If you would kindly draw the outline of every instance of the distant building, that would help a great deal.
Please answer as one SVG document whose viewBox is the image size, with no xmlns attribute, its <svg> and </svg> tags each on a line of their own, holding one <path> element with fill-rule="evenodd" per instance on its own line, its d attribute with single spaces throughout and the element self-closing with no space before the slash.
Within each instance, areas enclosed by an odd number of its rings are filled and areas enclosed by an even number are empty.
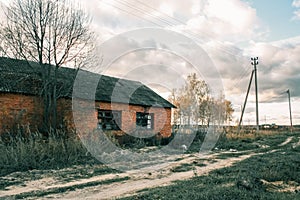
<svg viewBox="0 0 300 200">
<path fill-rule="evenodd" d="M 82 116 L 82 121 L 89 130 L 100 128 L 105 131 L 111 131 L 117 135 L 122 135 L 126 132 L 134 131 L 138 126 L 143 132 L 156 133 L 164 137 L 169 137 L 171 134 L 171 109 L 176 107 L 142 83 L 136 81 L 126 80 L 97 74 L 85 71 L 92 76 L 99 76 L 100 79 L 97 88 L 95 96 L 95 110 L 91 113 L 85 113 Z M 25 61 L 0 57 L 0 133 L 7 132 L 19 126 L 27 126 L 31 131 L 41 130 L 43 126 L 43 101 L 39 94 L 41 93 L 42 87 L 41 81 L 39 77 L 36 73 L 40 66 L 34 62 L 29 64 Z M 72 104 L 72 96 L 74 79 L 78 71 L 70 68 L 60 68 L 58 73 L 59 97 L 57 104 L 58 113 L 57 122 L 59 128 L 70 130 L 75 130 L 73 117 Z M 115 86 L 119 88 L 116 94 L 113 94 Z M 132 95 L 128 96 L 128 91 L 133 91 Z"/>
</svg>

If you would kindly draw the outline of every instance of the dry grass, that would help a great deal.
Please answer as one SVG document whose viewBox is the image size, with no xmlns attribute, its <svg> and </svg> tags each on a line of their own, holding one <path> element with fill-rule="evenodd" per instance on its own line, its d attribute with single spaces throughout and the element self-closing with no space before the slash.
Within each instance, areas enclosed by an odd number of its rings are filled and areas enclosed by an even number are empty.
<svg viewBox="0 0 300 200">
<path fill-rule="evenodd" d="M 275 129 L 261 129 L 257 132 L 255 128 L 243 128 L 239 130 L 238 129 L 237 127 L 228 127 L 224 129 L 226 134 L 226 137 L 229 139 L 234 139 L 232 140 L 239 139 L 254 139 L 259 137 L 272 136 L 280 134 L 285 134 L 290 133 L 290 131 L 288 127 Z M 300 132 L 298 129 L 294 128 L 294 132 Z"/>
<path fill-rule="evenodd" d="M 25 171 L 35 169 L 56 169 L 70 166 L 76 164 L 90 162 L 95 162 L 95 159 L 89 155 L 86 149 L 82 144 L 79 138 L 75 135 L 71 135 L 65 132 L 59 131 L 56 133 L 51 132 L 47 138 L 39 132 L 31 133 L 26 136 L 19 134 L 10 134 L 10 133 L 1 135 L 0 140 L 0 175 L 4 175 L 16 171 Z"/>
</svg>

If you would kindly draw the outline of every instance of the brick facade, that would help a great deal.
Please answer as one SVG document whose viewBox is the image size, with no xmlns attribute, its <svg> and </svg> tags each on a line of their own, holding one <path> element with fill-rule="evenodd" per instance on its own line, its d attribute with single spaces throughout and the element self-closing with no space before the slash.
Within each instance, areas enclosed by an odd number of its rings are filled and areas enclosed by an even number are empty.
<svg viewBox="0 0 300 200">
<path fill-rule="evenodd" d="M 77 109 L 73 112 L 78 112 L 76 121 L 81 122 L 76 124 L 77 126 L 81 126 L 85 128 L 85 130 L 92 130 L 97 128 L 97 109 L 112 110 L 116 110 L 121 111 L 121 131 L 114 131 L 114 134 L 118 135 L 118 136 L 135 131 L 136 127 L 136 112 L 152 113 L 154 117 L 153 122 L 153 130 L 148 130 L 149 134 L 158 133 L 163 137 L 167 137 L 171 136 L 171 108 L 149 107 L 134 105 L 130 105 L 122 103 L 95 102 L 95 109 L 84 112 L 86 104 L 86 102 L 82 101 L 79 105 L 83 107 L 82 112 Z M 40 97 L 26 95 L 7 93 L 0 93 L 0 133 L 6 132 L 15 129 L 22 127 L 27 127 L 33 131 L 40 130 L 42 126 L 43 116 L 43 103 Z M 75 126 L 73 118 L 72 101 L 71 99 L 59 99 L 57 103 L 58 107 L 57 120 L 58 127 L 66 129 L 70 131 L 75 129 Z"/>
<path fill-rule="evenodd" d="M 121 127 L 122 131 L 116 131 L 117 136 L 118 135 L 123 134 L 123 132 L 129 133 L 135 131 L 136 129 L 136 113 L 139 112 L 145 113 L 149 113 L 153 114 L 154 117 L 153 122 L 153 130 L 148 130 L 149 134 L 156 133 L 160 133 L 163 137 L 167 137 L 171 136 L 171 108 L 151 107 L 145 107 L 141 106 L 124 104 L 120 103 L 111 103 L 113 104 L 102 102 L 96 102 L 96 108 L 98 108 L 106 110 L 116 110 L 121 111 L 122 115 L 122 120 Z"/>
<path fill-rule="evenodd" d="M 43 114 L 43 104 L 40 98 L 33 96 L 22 95 L 18 94 L 4 93 L 0 93 L 0 133 L 17 130 L 18 128 L 27 127 L 31 130 L 35 131 L 39 129 L 42 123 L 43 119 L 42 112 Z"/>
</svg>

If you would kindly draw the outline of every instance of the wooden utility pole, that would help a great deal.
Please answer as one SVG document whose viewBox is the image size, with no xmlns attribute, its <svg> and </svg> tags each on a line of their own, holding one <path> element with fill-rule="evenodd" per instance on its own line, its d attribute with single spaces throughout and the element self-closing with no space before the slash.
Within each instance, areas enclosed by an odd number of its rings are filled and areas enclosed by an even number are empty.
<svg viewBox="0 0 300 200">
<path fill-rule="evenodd" d="M 292 134 L 293 128 L 292 117 L 291 106 L 290 93 L 289 88 L 287 91 L 289 104 L 289 108 L 290 120 L 290 128 Z"/>
<path fill-rule="evenodd" d="M 245 99 L 244 104 L 242 107 L 241 117 L 240 118 L 238 126 L 238 132 L 240 132 L 240 128 L 243 118 L 244 112 L 245 110 L 248 97 L 251 86 L 252 81 L 254 72 L 254 70 L 252 70 L 252 71 L 248 87 L 247 92 Z"/>
<path fill-rule="evenodd" d="M 251 61 L 251 63 L 254 67 L 255 82 L 255 86 L 256 102 L 256 127 L 258 133 L 259 130 L 259 120 L 258 105 L 258 90 L 257 75 L 257 69 L 258 61 L 258 57 L 254 58 L 251 58 L 252 63 Z"/>
</svg>

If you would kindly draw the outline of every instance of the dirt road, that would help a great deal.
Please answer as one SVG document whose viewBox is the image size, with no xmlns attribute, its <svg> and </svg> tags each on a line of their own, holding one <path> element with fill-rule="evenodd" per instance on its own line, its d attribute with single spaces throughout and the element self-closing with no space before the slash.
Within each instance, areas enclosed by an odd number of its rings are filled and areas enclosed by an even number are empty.
<svg viewBox="0 0 300 200">
<path fill-rule="evenodd" d="M 206 166 L 201 167 L 195 166 L 195 169 L 182 172 L 172 172 L 172 168 L 176 167 L 171 165 L 169 167 L 155 174 L 150 175 L 146 172 L 142 170 L 134 172 L 128 172 L 124 174 L 133 178 L 129 180 L 115 183 L 107 185 L 94 187 L 76 191 L 69 192 L 63 196 L 59 195 L 52 196 L 56 198 L 67 199 L 77 199 L 75 198 L 84 199 L 111 199 L 119 197 L 129 196 L 134 194 L 138 191 L 148 188 L 152 188 L 156 187 L 169 185 L 173 182 L 178 180 L 182 180 L 191 178 L 195 176 L 202 175 L 206 174 L 213 170 L 222 168 L 230 166 L 235 163 L 250 157 L 250 156 L 254 154 L 249 154 L 234 158 L 230 158 L 222 160 L 214 160 L 214 155 L 207 157 L 207 159 L 213 159 L 210 163 L 210 161 L 205 162 Z M 194 162 L 200 159 L 196 157 L 193 159 L 185 159 L 181 161 L 181 164 L 189 164 Z"/>
<path fill-rule="evenodd" d="M 59 179 L 54 175 L 60 173 L 60 171 L 56 171 L 51 174 L 44 174 L 34 180 L 26 180 L 20 184 L 13 184 L 0 191 L 0 199 L 13 198 L 19 195 L 19 197 L 29 199 L 115 199 L 119 197 L 123 197 L 132 195 L 138 193 L 140 190 L 173 184 L 175 181 L 189 179 L 195 176 L 205 175 L 214 170 L 231 166 L 236 163 L 255 155 L 260 154 L 253 151 L 240 152 L 233 150 L 229 151 L 213 152 L 207 154 L 189 154 L 173 155 L 173 157 L 166 162 L 154 164 L 149 167 L 132 170 L 120 173 L 112 173 L 101 175 L 93 175 L 89 178 L 83 178 L 73 179 L 70 181 L 66 181 L 66 179 Z M 284 146 L 291 142 L 292 138 L 291 137 L 277 146 Z M 76 173 L 76 169 L 62 169 L 71 174 Z M 300 137 L 299 142 L 294 145 L 300 145 Z M 12 177 L 4 177 L 8 179 Z M 21 174 L 19 179 L 22 179 Z"/>
<path fill-rule="evenodd" d="M 212 153 L 204 155 L 196 154 L 185 154 L 173 156 L 169 161 L 162 164 L 152 165 L 151 169 L 148 167 L 116 174 L 116 173 L 94 176 L 90 178 L 74 180 L 67 182 L 59 180 L 53 176 L 45 174 L 37 180 L 28 180 L 23 183 L 10 186 L 0 191 L 0 198 L 11 197 L 18 195 L 24 196 L 29 199 L 36 199 L 39 195 L 38 199 L 49 199 L 53 198 L 58 199 L 113 199 L 118 197 L 122 197 L 134 194 L 140 190 L 172 184 L 174 181 L 188 179 L 197 176 L 206 174 L 213 170 L 230 166 L 235 163 L 243 160 L 255 154 L 248 154 L 236 157 L 231 157 L 224 159 L 217 159 L 219 155 L 228 153 L 232 154 L 233 152 L 224 152 L 220 153 Z M 123 180 L 121 179 L 129 176 L 129 179 Z M 94 184 L 96 186 L 90 186 Z M 65 190 L 65 192 L 60 192 Z"/>
</svg>

